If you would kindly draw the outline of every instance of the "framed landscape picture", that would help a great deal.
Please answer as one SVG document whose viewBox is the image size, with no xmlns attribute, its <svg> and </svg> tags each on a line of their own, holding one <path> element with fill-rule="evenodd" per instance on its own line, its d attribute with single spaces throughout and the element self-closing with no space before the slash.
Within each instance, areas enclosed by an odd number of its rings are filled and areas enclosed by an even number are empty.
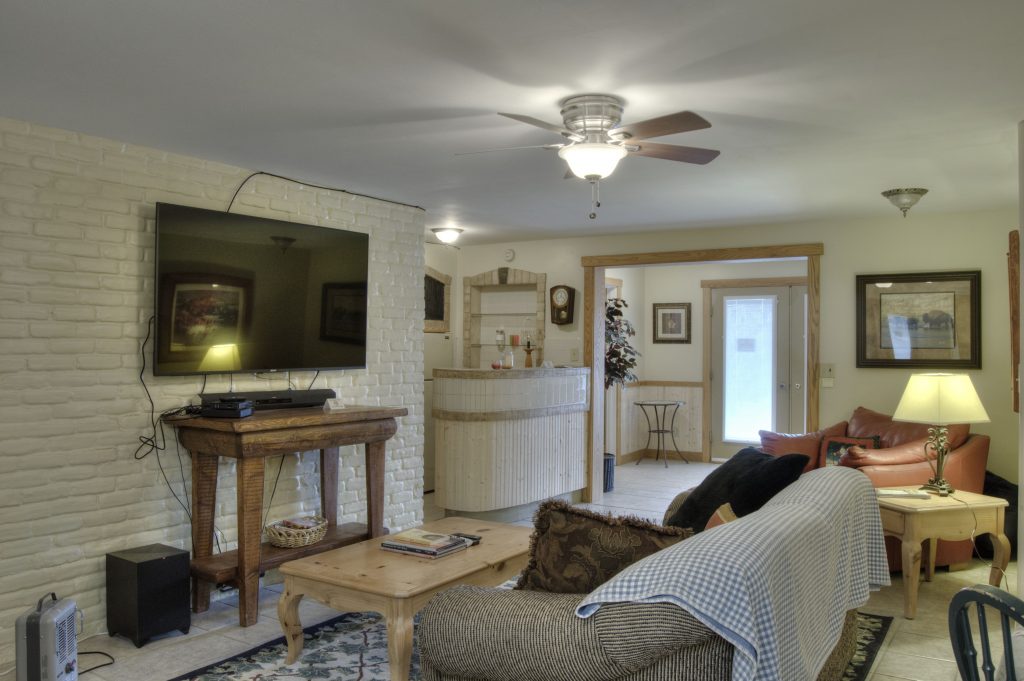
<svg viewBox="0 0 1024 681">
<path fill-rule="evenodd" d="M 691 303 L 653 303 L 654 321 L 654 343 L 691 343 Z"/>
<path fill-rule="evenodd" d="M 902 274 L 856 275 L 857 367 L 981 368 L 980 312 L 980 271 L 967 271 Z"/>
</svg>

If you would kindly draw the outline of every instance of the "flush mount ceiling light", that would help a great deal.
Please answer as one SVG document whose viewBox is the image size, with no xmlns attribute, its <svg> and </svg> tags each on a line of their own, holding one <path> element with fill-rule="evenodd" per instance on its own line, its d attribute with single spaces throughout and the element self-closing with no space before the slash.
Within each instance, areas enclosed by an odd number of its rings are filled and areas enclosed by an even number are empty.
<svg viewBox="0 0 1024 681">
<path fill-rule="evenodd" d="M 432 229 L 433 234 L 443 243 L 447 244 L 454 243 L 459 237 L 463 231 L 462 229 L 449 227 L 445 228 L 436 228 Z"/>
<path fill-rule="evenodd" d="M 882 196 L 888 199 L 893 205 L 901 210 L 904 218 L 910 208 L 914 206 L 929 190 L 922 188 L 895 188 L 881 192 Z"/>
<path fill-rule="evenodd" d="M 627 155 L 627 150 L 622 146 L 604 143 L 582 142 L 563 147 L 558 152 L 559 157 L 565 160 L 573 174 L 581 179 L 593 181 L 603 179 L 612 174 L 620 160 Z"/>
</svg>

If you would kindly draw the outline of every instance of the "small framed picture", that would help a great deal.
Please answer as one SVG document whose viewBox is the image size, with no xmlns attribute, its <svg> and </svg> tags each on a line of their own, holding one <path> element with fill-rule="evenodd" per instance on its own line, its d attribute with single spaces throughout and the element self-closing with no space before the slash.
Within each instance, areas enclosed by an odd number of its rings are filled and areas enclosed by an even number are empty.
<svg viewBox="0 0 1024 681">
<path fill-rule="evenodd" d="M 654 323 L 654 343 L 691 343 L 691 303 L 653 303 Z"/>
</svg>

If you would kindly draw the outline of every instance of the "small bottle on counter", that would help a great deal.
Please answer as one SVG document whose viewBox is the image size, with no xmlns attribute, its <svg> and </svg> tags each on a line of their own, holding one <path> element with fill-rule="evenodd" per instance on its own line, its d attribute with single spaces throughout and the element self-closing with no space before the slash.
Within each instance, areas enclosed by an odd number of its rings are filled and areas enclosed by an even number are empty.
<svg viewBox="0 0 1024 681">
<path fill-rule="evenodd" d="M 512 369 L 514 366 L 514 355 L 512 350 L 509 349 L 504 352 L 501 365 L 503 369 Z"/>
</svg>

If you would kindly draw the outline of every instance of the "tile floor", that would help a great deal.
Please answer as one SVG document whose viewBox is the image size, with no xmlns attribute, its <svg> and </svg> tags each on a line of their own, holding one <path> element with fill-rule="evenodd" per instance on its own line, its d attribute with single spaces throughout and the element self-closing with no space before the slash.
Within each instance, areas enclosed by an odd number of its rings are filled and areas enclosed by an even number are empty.
<svg viewBox="0 0 1024 681">
<path fill-rule="evenodd" d="M 80 651 L 100 650 L 113 654 L 117 664 L 84 675 L 86 681 L 161 681 L 236 654 L 281 635 L 275 608 L 281 585 L 273 584 L 262 588 L 259 621 L 252 627 L 240 628 L 237 623 L 237 599 L 234 595 L 213 604 L 208 612 L 194 616 L 189 634 L 171 633 L 150 642 L 139 650 L 127 639 L 102 635 L 83 640 L 79 646 Z M 897 679 L 928 681 L 955 681 L 958 677 L 951 653 L 946 620 L 947 606 L 953 594 L 964 586 L 987 581 L 988 569 L 980 560 L 976 560 L 970 569 L 953 573 L 940 569 L 933 582 L 920 584 L 918 618 L 909 621 L 902 617 L 902 582 L 895 574 L 892 586 L 873 594 L 862 610 L 895 617 L 872 671 L 869 681 L 890 681 Z M 646 460 L 639 465 L 627 464 L 616 468 L 615 490 L 591 508 L 659 520 L 666 506 L 677 492 L 697 484 L 715 467 L 710 464 L 672 462 L 667 470 L 661 463 Z M 313 624 L 333 616 L 336 611 L 313 602 L 305 601 L 300 605 L 303 625 Z M 432 495 L 426 495 L 425 514 L 428 520 L 440 517 L 441 513 L 432 503 Z M 1012 562 L 1007 572 L 1007 583 L 1015 590 L 1017 564 Z M 101 661 L 100 656 L 84 656 L 80 663 L 86 668 Z M 0 681 L 15 681 L 12 672 L 0 675 Z"/>
</svg>

